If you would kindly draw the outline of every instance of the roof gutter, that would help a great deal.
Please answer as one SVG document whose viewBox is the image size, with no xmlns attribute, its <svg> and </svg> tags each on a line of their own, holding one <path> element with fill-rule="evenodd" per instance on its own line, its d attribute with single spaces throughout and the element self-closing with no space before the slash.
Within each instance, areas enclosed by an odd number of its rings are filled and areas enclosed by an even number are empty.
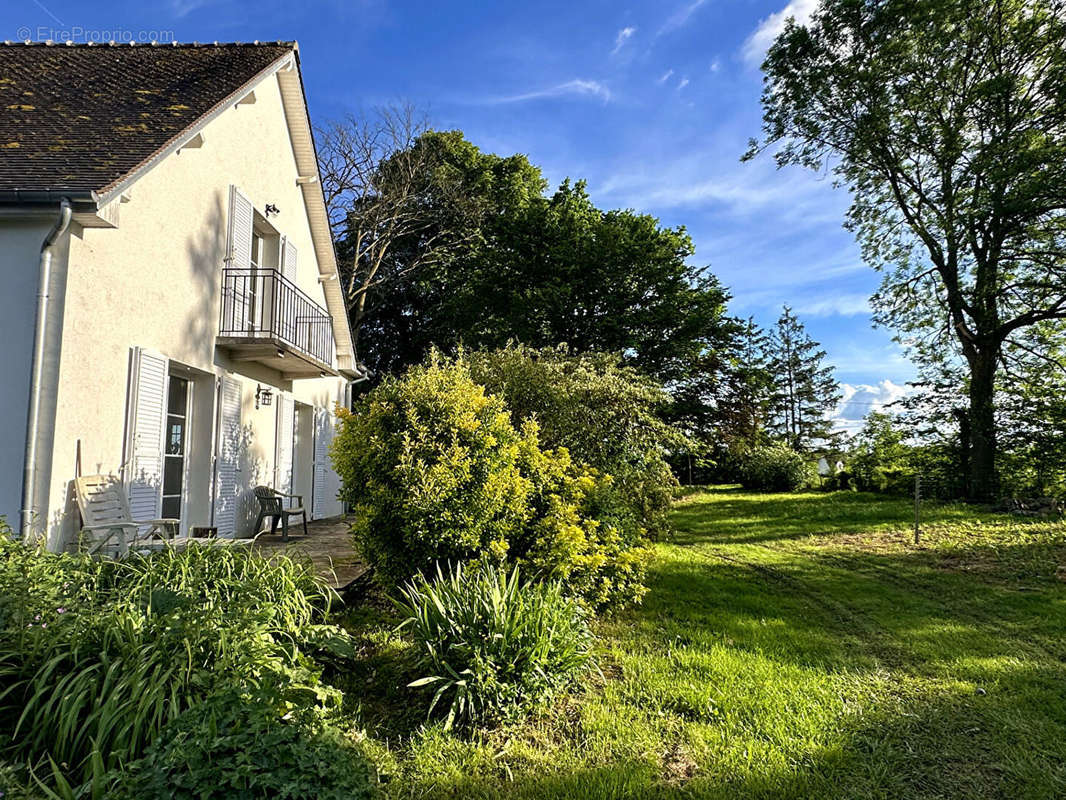
<svg viewBox="0 0 1066 800">
<path fill-rule="evenodd" d="M 0 203 L 20 204 L 47 203 L 52 205 L 66 201 L 70 203 L 90 203 L 95 206 L 100 197 L 96 191 L 88 189 L 22 189 L 16 188 L 0 190 Z"/>
<path fill-rule="evenodd" d="M 23 499 L 20 520 L 20 532 L 23 540 L 31 540 L 38 509 L 35 504 L 37 493 L 38 471 L 38 446 L 44 363 L 48 342 L 52 264 L 56 244 L 69 229 L 73 211 L 69 197 L 62 197 L 59 201 L 58 217 L 42 243 L 39 265 L 39 283 L 35 327 L 35 340 L 33 352 L 24 466 Z"/>
</svg>

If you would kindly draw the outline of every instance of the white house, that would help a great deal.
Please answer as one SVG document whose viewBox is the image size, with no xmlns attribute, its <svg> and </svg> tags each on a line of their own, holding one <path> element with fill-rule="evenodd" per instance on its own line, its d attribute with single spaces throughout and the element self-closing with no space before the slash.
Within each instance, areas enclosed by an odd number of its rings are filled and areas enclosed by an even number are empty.
<svg viewBox="0 0 1066 800">
<path fill-rule="evenodd" d="M 340 515 L 339 483 L 327 459 L 335 404 L 348 401 L 351 383 L 363 377 L 355 360 L 319 176 L 295 43 L 140 45 L 0 44 L 0 329 L 4 358 L 0 396 L 0 514 L 27 536 L 43 536 L 52 550 L 74 542 L 77 515 L 72 486 L 76 474 L 119 474 L 129 487 L 134 517 L 180 517 L 183 528 L 214 525 L 221 535 L 249 535 L 256 509 L 250 490 L 259 483 L 303 495 L 313 519 Z"/>
</svg>

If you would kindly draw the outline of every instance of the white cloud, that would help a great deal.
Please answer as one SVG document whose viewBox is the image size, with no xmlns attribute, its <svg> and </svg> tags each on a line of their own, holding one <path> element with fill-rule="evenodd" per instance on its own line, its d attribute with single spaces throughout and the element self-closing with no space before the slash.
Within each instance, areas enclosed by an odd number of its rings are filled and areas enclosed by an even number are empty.
<svg viewBox="0 0 1066 800">
<path fill-rule="evenodd" d="M 903 386 L 886 379 L 875 385 L 841 383 L 840 387 L 843 397 L 831 417 L 837 430 L 842 430 L 852 434 L 857 433 L 862 428 L 864 418 L 873 411 L 884 411 L 892 403 L 908 395 L 914 390 L 910 387 Z"/>
<path fill-rule="evenodd" d="M 828 183 L 799 168 L 779 170 L 770 158 L 742 164 L 737 157 L 743 150 L 742 143 L 730 143 L 690 150 L 683 154 L 668 151 L 658 157 L 642 160 L 639 166 L 628 165 L 626 169 L 610 176 L 597 190 L 615 203 L 639 209 L 667 209 L 691 207 L 714 203 L 739 216 L 762 215 L 771 210 L 804 227 L 830 222 L 838 227 L 846 209 L 847 193 L 833 193 Z"/>
<path fill-rule="evenodd" d="M 743 56 L 749 64 L 757 65 L 761 63 L 767 51 L 774 40 L 784 29 L 787 20 L 792 17 L 800 24 L 806 24 L 817 7 L 819 0 L 791 0 L 784 8 L 762 20 L 757 28 L 746 41 L 743 47 Z"/>
<path fill-rule="evenodd" d="M 677 90 L 680 91 L 686 87 L 690 83 L 689 79 L 686 77 L 681 79 L 677 86 Z"/>
<path fill-rule="evenodd" d="M 656 33 L 656 38 L 681 28 L 685 26 L 692 15 L 702 6 L 708 1 L 706 0 L 693 0 L 693 1 L 675 11 L 664 23 Z"/>
<path fill-rule="evenodd" d="M 633 26 L 627 26 L 618 31 L 615 41 L 615 45 L 611 52 L 612 55 L 617 54 L 625 44 L 637 31 L 637 27 Z"/>
<path fill-rule="evenodd" d="M 719 57 L 715 57 L 710 65 L 710 71 L 713 73 L 718 73 L 721 67 L 721 62 Z"/>
<path fill-rule="evenodd" d="M 663 84 L 672 77 L 674 73 L 674 69 L 669 69 L 658 79 L 658 83 Z"/>
<path fill-rule="evenodd" d="M 500 104 L 515 103 L 568 96 L 583 96 L 601 98 L 606 104 L 611 98 L 611 93 L 608 87 L 599 81 L 582 79 L 574 79 L 549 88 L 512 95 L 493 98 L 483 101 L 489 104 Z"/>
<path fill-rule="evenodd" d="M 871 313 L 868 295 L 864 294 L 841 294 L 841 295 L 825 297 L 797 305 L 796 311 L 807 316 L 854 316 Z"/>
</svg>

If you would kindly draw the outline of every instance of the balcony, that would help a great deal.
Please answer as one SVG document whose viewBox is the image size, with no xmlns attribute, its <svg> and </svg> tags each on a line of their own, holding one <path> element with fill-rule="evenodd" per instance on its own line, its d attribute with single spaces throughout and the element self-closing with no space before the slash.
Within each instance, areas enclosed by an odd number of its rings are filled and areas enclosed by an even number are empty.
<svg viewBox="0 0 1066 800">
<path fill-rule="evenodd" d="M 334 358 L 334 342 L 331 316 L 277 270 L 254 268 L 224 268 L 221 317 L 217 345 L 227 351 L 232 360 L 254 362 L 281 372 L 284 379 L 314 378 L 326 374 L 338 375 L 331 365 Z"/>
</svg>

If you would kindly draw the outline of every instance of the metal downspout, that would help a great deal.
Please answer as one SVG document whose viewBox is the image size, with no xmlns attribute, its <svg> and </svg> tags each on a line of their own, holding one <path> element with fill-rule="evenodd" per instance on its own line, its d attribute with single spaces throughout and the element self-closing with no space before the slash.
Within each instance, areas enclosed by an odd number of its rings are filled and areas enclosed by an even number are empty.
<svg viewBox="0 0 1066 800">
<path fill-rule="evenodd" d="M 70 199 L 64 197 L 59 203 L 59 216 L 42 243 L 39 267 L 39 283 L 35 327 L 35 339 L 33 355 L 27 425 L 22 507 L 20 521 L 20 532 L 23 540 L 32 539 L 37 509 L 35 504 L 38 473 L 38 445 L 44 362 L 48 336 L 50 303 L 49 295 L 54 247 L 59 238 L 68 230 L 72 215 Z"/>
</svg>

